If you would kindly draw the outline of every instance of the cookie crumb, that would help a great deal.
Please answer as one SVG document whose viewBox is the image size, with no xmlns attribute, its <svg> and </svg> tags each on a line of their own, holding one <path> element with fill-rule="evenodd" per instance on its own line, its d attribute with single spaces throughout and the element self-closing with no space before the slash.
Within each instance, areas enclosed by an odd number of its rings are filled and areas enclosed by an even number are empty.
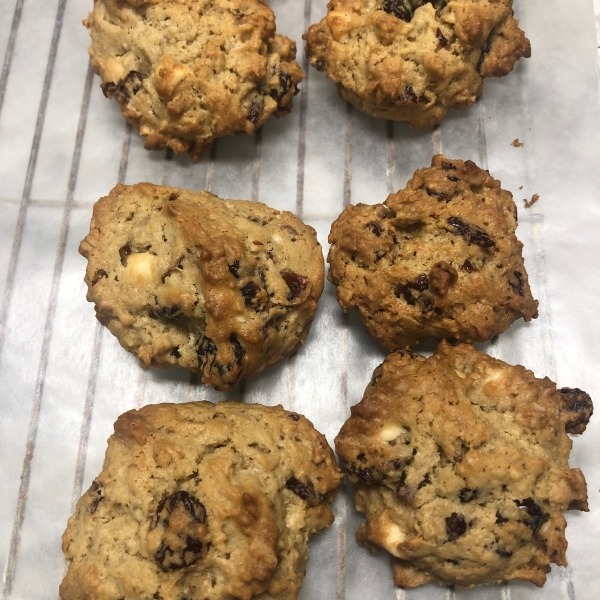
<svg viewBox="0 0 600 600">
<path fill-rule="evenodd" d="M 520 142 L 519 138 L 515 138 L 511 144 L 510 145 L 516 148 L 519 148 L 524 146 L 524 143 Z"/>
<path fill-rule="evenodd" d="M 523 188 L 523 186 L 521 186 L 517 189 L 522 190 Z"/>
<path fill-rule="evenodd" d="M 537 194 L 533 194 L 531 200 L 523 199 L 524 204 L 525 208 L 529 208 L 533 206 L 538 201 L 540 196 Z"/>
</svg>

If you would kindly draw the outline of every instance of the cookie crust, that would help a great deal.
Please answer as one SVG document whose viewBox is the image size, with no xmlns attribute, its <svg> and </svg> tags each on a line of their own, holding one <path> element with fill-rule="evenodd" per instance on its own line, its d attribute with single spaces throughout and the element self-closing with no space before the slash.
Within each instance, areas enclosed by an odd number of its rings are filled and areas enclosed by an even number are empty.
<svg viewBox="0 0 600 600">
<path fill-rule="evenodd" d="M 335 441 L 336 451 L 353 479 L 356 509 L 366 514 L 367 521 L 358 528 L 357 541 L 371 550 L 384 548 L 391 554 L 395 585 L 412 588 L 434 579 L 441 583 L 465 586 L 518 579 L 543 585 L 551 563 L 567 566 L 564 510 L 588 510 L 586 486 L 581 470 L 569 468 L 568 459 L 572 444 L 565 430 L 572 418 L 561 394 L 548 378 L 538 379 L 522 366 L 511 366 L 477 351 L 470 345 L 452 346 L 443 340 L 431 359 L 403 351 L 392 353 L 375 372 L 361 402 L 354 408 Z"/>
<path fill-rule="evenodd" d="M 80 500 L 63 536 L 63 551 L 71 564 L 59 591 L 62 600 L 147 599 L 178 600 L 182 598 L 288 600 L 297 599 L 308 557 L 307 538 L 334 522 L 330 505 L 336 495 L 341 475 L 326 440 L 305 417 L 281 408 L 230 402 L 150 405 L 121 415 L 109 440 L 103 470 Z"/>
<path fill-rule="evenodd" d="M 522 255 L 522 243 L 515 237 L 517 210 L 510 193 L 502 189 L 500 183 L 470 161 L 451 160 L 436 154 L 430 168 L 417 170 L 405 189 L 389 196 L 383 205 L 349 205 L 332 225 L 329 241 L 331 245 L 328 257 L 330 268 L 328 278 L 337 288 L 337 300 L 344 311 L 356 306 L 370 334 L 389 350 L 412 346 L 430 337 L 438 339 L 449 338 L 465 342 L 485 341 L 507 329 L 513 321 L 522 317 L 526 321 L 536 318 L 538 302 L 532 297 Z"/>
<path fill-rule="evenodd" d="M 222 200 L 207 192 L 196 193 L 142 182 L 133 186 L 118 185 L 95 205 L 89 234 L 80 244 L 80 253 L 88 259 L 85 280 L 88 287 L 87 299 L 95 304 L 97 318 L 116 336 L 123 347 L 137 356 L 143 367 L 178 365 L 202 374 L 202 381 L 215 389 L 224 390 L 243 378 L 274 364 L 293 353 L 305 340 L 323 288 L 324 270 L 322 251 L 314 230 L 289 212 L 279 212 L 260 203 L 238 200 Z"/>
<path fill-rule="evenodd" d="M 513 17 L 512 0 L 437 0 L 426 2 L 421 0 L 333 0 L 327 5 L 328 14 L 321 22 L 312 26 L 304 37 L 310 63 L 336 83 L 340 96 L 361 110 L 378 118 L 407 121 L 412 128 L 429 127 L 440 123 L 449 109 L 469 107 L 483 90 L 483 77 L 508 75 L 517 59 L 531 55 L 530 44 Z"/>
<path fill-rule="evenodd" d="M 237 133 L 251 133 L 263 124 L 270 115 L 283 116 L 289 112 L 303 74 L 295 60 L 296 44 L 287 37 L 275 34 L 275 19 L 270 7 L 258 0 L 95 0 L 93 11 L 84 22 L 93 40 L 89 52 L 94 72 L 100 76 L 105 97 L 117 99 L 124 117 L 146 138 L 145 147 L 149 150 L 171 149 L 177 154 L 187 151 L 195 161 L 209 149 L 216 138 Z"/>
</svg>

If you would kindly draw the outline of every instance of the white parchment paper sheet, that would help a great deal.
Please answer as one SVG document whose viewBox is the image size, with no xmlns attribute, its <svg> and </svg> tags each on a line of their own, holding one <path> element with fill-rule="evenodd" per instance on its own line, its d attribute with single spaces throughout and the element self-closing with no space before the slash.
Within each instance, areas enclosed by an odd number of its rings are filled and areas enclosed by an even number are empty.
<svg viewBox="0 0 600 600">
<path fill-rule="evenodd" d="M 330 81 L 311 68 L 291 115 L 280 121 L 271 120 L 258 135 L 220 140 L 211 154 L 195 165 L 188 158 L 144 151 L 141 138 L 124 123 L 115 102 L 105 100 L 87 62 L 88 35 L 80 23 L 91 7 L 90 0 L 2 0 L 0 6 L 0 284 L 0 563 L 3 567 L 3 599 L 54 599 L 65 568 L 59 540 L 75 501 L 101 467 L 107 437 L 118 414 L 145 403 L 230 398 L 283 406 L 306 414 L 332 441 L 353 404 L 358 403 L 374 367 L 384 358 L 384 351 L 367 337 L 355 314 L 344 316 L 335 301 L 333 286 L 327 284 L 309 340 L 297 355 L 222 394 L 206 388 L 182 369 L 144 371 L 94 319 L 92 306 L 85 301 L 84 261 L 77 253 L 77 245 L 87 232 L 93 203 L 117 182 L 153 181 L 193 189 L 206 188 L 223 197 L 261 200 L 277 208 L 295 211 L 315 228 L 326 251 L 329 226 L 348 202 L 377 203 L 402 186 L 416 168 L 428 165 L 434 152 L 477 161 L 514 193 L 520 214 L 518 234 L 525 245 L 526 263 L 534 293 L 540 301 L 540 318 L 531 324 L 517 323 L 494 343 L 482 346 L 494 356 L 526 366 L 564 386 L 581 387 L 600 400 L 598 321 L 600 234 L 599 172 L 600 118 L 598 110 L 594 16 L 591 0 L 515 0 L 516 13 L 532 42 L 533 55 L 504 80 L 488 81 L 482 98 L 470 110 L 452 113 L 437 131 L 410 131 L 407 126 L 373 119 L 343 104 Z M 393 590 L 386 556 L 371 556 L 353 541 L 359 520 L 346 485 L 335 504 L 336 523 L 311 543 L 311 557 L 301 599 L 355 600 L 471 598 L 480 600 L 587 599 L 600 598 L 600 548 L 598 418 L 594 418 L 585 435 L 575 440 L 571 464 L 582 468 L 588 479 L 591 513 L 568 515 L 569 569 L 554 568 L 544 589 L 521 583 L 457 591 L 433 585 L 407 592 Z M 326 13 L 324 0 L 273 0 L 279 31 L 300 42 L 303 31 Z M 537 192 L 541 200 L 528 210 L 521 202 Z M 526 144 L 521 149 L 509 145 L 516 137 Z"/>
</svg>

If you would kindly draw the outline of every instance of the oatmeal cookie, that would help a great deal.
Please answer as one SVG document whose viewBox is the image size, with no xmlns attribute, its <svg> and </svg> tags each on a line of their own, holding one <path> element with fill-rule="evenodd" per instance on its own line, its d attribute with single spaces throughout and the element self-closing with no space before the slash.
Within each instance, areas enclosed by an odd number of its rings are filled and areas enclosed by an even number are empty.
<svg viewBox="0 0 600 600">
<path fill-rule="evenodd" d="M 413 345 L 427 338 L 452 338 L 465 342 L 485 341 L 507 329 L 513 321 L 521 317 L 527 321 L 537 317 L 537 301 L 532 297 L 522 255 L 522 245 L 516 237 L 517 211 L 510 193 L 501 189 L 500 183 L 470 161 L 450 160 L 439 154 L 433 158 L 431 168 L 417 170 L 405 189 L 389 196 L 383 205 L 349 205 L 332 226 L 329 238 L 331 247 L 328 258 L 330 265 L 329 280 L 337 286 L 337 300 L 345 311 L 355 305 L 370 333 L 389 350 Z"/>
<path fill-rule="evenodd" d="M 361 110 L 378 118 L 407 121 L 414 128 L 428 127 L 440 123 L 449 109 L 469 107 L 483 90 L 483 78 L 491 76 L 499 77 L 510 73 L 517 59 L 530 56 L 530 44 L 513 17 L 512 0 L 332 0 L 328 5 L 328 14 L 321 22 L 312 26 L 304 37 L 310 63 L 336 83 L 340 96 Z"/>
<path fill-rule="evenodd" d="M 333 523 L 331 506 L 342 476 L 326 440 L 305 417 L 281 408 L 230 402 L 150 405 L 121 415 L 109 440 L 103 470 L 79 501 L 63 536 L 63 551 L 71 564 L 59 591 L 62 600 L 180 600 L 184 598 L 208 600 L 240 599 L 292 600 L 298 597 L 308 557 L 307 538 Z"/>
<path fill-rule="evenodd" d="M 168 147 L 178 154 L 186 151 L 196 160 L 209 149 L 216 138 L 237 133 L 251 133 L 263 124 L 270 115 L 282 116 L 289 112 L 303 74 L 295 59 L 295 43 L 286 37 L 275 34 L 275 18 L 270 8 L 261 0 L 94 0 L 94 8 L 84 23 L 93 39 L 89 51 L 94 72 L 101 77 L 104 96 L 116 99 L 126 119 L 145 137 L 145 149 L 156 150 Z"/>
<path fill-rule="evenodd" d="M 581 470 L 569 468 L 568 460 L 572 443 L 565 431 L 583 432 L 592 408 L 590 397 L 579 389 L 558 389 L 548 378 L 538 379 L 522 366 L 511 366 L 463 344 L 455 347 L 442 340 L 435 355 L 428 359 L 405 350 L 390 354 L 376 370 L 361 402 L 354 408 L 335 441 L 338 454 L 353 479 L 356 508 L 367 516 L 357 533 L 358 542 L 370 549 L 385 548 L 390 554 L 395 584 L 412 588 L 431 581 L 464 586 L 521 579 L 542 586 L 552 563 L 567 566 L 564 510 L 588 510 L 586 484 Z"/>
<path fill-rule="evenodd" d="M 97 317 L 116 336 L 123 347 L 137 356 L 143 367 L 177 365 L 202 373 L 202 381 L 218 390 L 226 389 L 238 381 L 292 354 L 305 340 L 323 288 L 324 272 L 323 255 L 314 230 L 289 212 L 279 212 L 260 203 L 238 200 L 222 200 L 207 192 L 196 193 L 142 182 L 132 186 L 118 185 L 95 205 L 89 234 L 80 244 L 80 253 L 88 259 L 85 281 L 88 287 L 88 300 L 95 303 Z"/>
</svg>

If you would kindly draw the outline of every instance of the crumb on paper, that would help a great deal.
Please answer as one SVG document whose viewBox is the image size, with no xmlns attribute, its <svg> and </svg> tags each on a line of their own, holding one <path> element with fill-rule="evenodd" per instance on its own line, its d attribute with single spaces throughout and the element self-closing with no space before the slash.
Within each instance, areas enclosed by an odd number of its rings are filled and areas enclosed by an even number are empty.
<svg viewBox="0 0 600 600">
<path fill-rule="evenodd" d="M 523 199 L 524 204 L 525 208 L 529 208 L 535 204 L 539 199 L 539 194 L 533 194 L 531 200 Z"/>
<path fill-rule="evenodd" d="M 521 186 L 517 189 L 522 190 L 523 188 L 523 186 Z"/>
<path fill-rule="evenodd" d="M 521 141 L 517 138 L 516 137 L 510 145 L 516 148 L 525 146 L 524 145 L 524 143 L 520 142 Z"/>
</svg>

